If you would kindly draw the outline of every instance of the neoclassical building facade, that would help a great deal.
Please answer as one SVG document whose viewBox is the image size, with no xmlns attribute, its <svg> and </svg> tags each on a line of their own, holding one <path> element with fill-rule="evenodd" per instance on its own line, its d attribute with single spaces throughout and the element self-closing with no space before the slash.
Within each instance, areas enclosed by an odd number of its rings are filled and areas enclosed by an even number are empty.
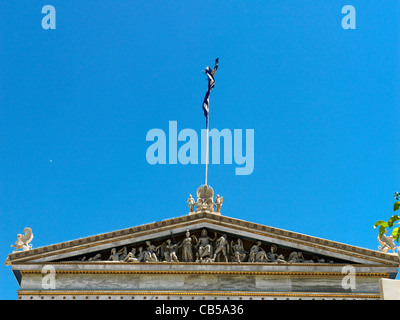
<svg viewBox="0 0 400 320">
<path fill-rule="evenodd" d="M 116 299 L 120 300 L 145 299 L 215 299 L 219 300 L 254 299 L 380 299 L 379 279 L 394 279 L 398 272 L 399 260 L 397 256 L 255 223 L 221 215 L 222 197 L 214 201 L 212 188 L 203 185 L 197 192 L 197 203 L 189 198 L 189 213 L 183 216 L 38 248 L 30 248 L 28 243 L 9 255 L 6 260 L 19 284 L 18 299 L 27 299 Z"/>
</svg>

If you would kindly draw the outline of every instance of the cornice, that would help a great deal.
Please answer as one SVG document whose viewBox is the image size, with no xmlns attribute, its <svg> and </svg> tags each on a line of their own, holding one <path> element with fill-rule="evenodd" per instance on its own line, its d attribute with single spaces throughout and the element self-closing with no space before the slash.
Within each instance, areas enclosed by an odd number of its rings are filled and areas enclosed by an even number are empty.
<svg viewBox="0 0 400 320">
<path fill-rule="evenodd" d="M 150 235 L 155 232 L 167 231 L 178 228 L 190 228 L 193 224 L 208 223 L 217 226 L 227 227 L 239 231 L 245 231 L 257 235 L 266 236 L 270 238 L 300 245 L 311 247 L 358 258 L 371 261 L 375 263 L 384 263 L 392 265 L 398 265 L 398 257 L 396 256 L 332 241 L 314 237 L 290 231 L 275 228 L 255 223 L 219 215 L 207 213 L 199 213 L 188 215 L 120 230 L 56 244 L 21 252 L 14 253 L 9 255 L 11 264 L 15 263 L 24 262 L 34 259 L 39 259 L 51 256 L 108 244 L 115 242 L 131 239 L 141 236 Z"/>
<path fill-rule="evenodd" d="M 339 277 L 343 278 L 343 273 L 339 272 L 310 272 L 306 271 L 302 272 L 284 271 L 225 271 L 203 270 L 181 270 L 177 271 L 171 270 L 57 270 L 56 274 L 140 274 L 163 275 L 248 275 L 271 276 L 297 276 L 314 277 Z M 380 272 L 357 272 L 357 277 L 370 277 L 389 278 L 390 273 Z M 30 274 L 42 274 L 42 270 L 21 270 L 21 275 Z"/>
<path fill-rule="evenodd" d="M 355 293 L 305 293 L 301 292 L 297 293 L 291 292 L 292 293 L 280 292 L 248 292 L 244 291 L 240 292 L 236 291 L 232 292 L 233 291 L 82 291 L 63 291 L 51 290 L 45 291 L 39 290 L 35 291 L 29 290 L 18 290 L 17 292 L 19 296 L 65 296 L 63 297 L 72 296 L 107 296 L 111 298 L 111 296 L 130 296 L 132 300 L 136 296 L 144 296 L 142 297 L 149 296 L 153 297 L 160 296 L 177 296 L 181 297 L 188 296 L 202 296 L 203 298 L 220 296 L 229 299 L 229 297 L 243 297 L 250 298 L 255 297 L 260 298 L 264 297 L 283 298 L 307 298 L 348 299 L 380 299 L 380 295 L 375 294 Z"/>
</svg>

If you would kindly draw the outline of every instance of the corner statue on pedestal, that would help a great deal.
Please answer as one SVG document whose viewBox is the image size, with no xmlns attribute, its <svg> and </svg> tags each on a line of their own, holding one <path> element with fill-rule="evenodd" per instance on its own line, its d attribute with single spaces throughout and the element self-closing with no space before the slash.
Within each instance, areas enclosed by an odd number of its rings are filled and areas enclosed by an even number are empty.
<svg viewBox="0 0 400 320">
<path fill-rule="evenodd" d="M 191 194 L 190 194 L 187 203 L 188 201 L 189 211 L 191 213 L 195 212 L 194 211 L 195 201 Z"/>
<path fill-rule="evenodd" d="M 220 197 L 220 196 L 218 193 L 215 200 L 215 208 L 216 206 L 215 212 L 220 213 L 220 212 L 222 205 L 223 201 L 223 197 Z"/>
<path fill-rule="evenodd" d="M 19 234 L 17 236 L 17 240 L 15 243 L 15 245 L 11 245 L 11 247 L 15 247 L 15 251 L 13 251 L 13 253 L 17 252 L 20 248 L 21 249 L 24 251 L 30 250 L 32 248 L 32 244 L 29 243 L 32 241 L 33 237 L 32 229 L 28 227 L 27 227 L 24 229 L 25 235 Z"/>
</svg>

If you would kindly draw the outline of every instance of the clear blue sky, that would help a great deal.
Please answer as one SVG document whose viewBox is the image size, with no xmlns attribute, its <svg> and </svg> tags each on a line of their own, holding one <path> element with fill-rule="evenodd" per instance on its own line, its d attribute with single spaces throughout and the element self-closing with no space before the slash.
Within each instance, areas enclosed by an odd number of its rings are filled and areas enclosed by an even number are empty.
<svg viewBox="0 0 400 320">
<path fill-rule="evenodd" d="M 188 212 L 187 199 L 204 181 L 204 165 L 151 165 L 146 162 L 147 132 L 155 127 L 168 131 L 168 121 L 178 121 L 178 130 L 191 127 L 200 133 L 205 123 L 201 106 L 207 85 L 202 69 L 219 57 L 220 64 L 210 102 L 210 128 L 255 129 L 255 171 L 249 176 L 235 176 L 235 165 L 210 165 L 208 183 L 225 198 L 221 213 L 228 216 L 375 250 L 378 244 L 373 223 L 392 216 L 393 192 L 400 191 L 399 150 L 399 83 L 400 5 L 398 1 L 288 1 L 114 1 L 5 0 L 0 2 L 0 147 L 0 258 L 0 299 L 16 299 L 18 286 L 10 268 L 3 264 L 18 234 L 28 225 L 34 231 L 33 247 L 38 247 L 184 215 Z M 41 25 L 43 5 L 52 4 L 56 10 L 56 30 L 44 30 Z M 343 6 L 348 4 L 356 8 L 356 30 L 344 30 L 341 25 Z"/>
</svg>

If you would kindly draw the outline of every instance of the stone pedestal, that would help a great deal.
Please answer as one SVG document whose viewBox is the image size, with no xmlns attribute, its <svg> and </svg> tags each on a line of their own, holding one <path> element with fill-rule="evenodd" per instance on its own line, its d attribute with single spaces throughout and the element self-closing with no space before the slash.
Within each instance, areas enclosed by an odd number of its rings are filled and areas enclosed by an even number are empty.
<svg viewBox="0 0 400 320">
<path fill-rule="evenodd" d="M 400 300 L 400 280 L 386 279 L 381 278 L 379 281 L 380 292 L 380 296 L 382 300 Z"/>
</svg>

